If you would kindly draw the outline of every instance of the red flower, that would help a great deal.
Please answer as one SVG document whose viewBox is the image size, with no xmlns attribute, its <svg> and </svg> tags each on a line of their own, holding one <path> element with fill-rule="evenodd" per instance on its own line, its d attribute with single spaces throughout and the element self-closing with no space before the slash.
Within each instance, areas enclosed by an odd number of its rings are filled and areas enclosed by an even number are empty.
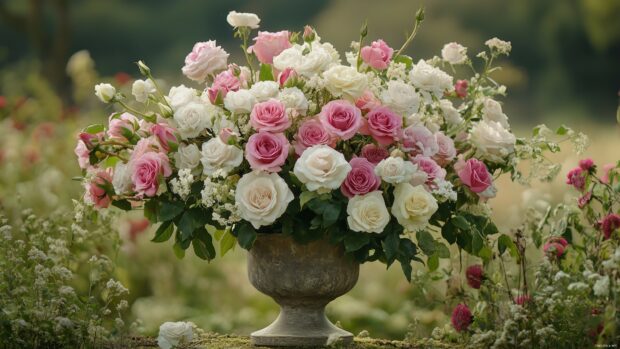
<svg viewBox="0 0 620 349">
<path fill-rule="evenodd" d="M 7 103 L 6 98 L 4 96 L 0 96 L 0 109 L 4 109 L 6 107 Z"/>
<path fill-rule="evenodd" d="M 531 297 L 528 295 L 520 295 L 516 297 L 515 298 L 514 300 L 515 304 L 523 306 L 525 304 L 531 301 Z"/>
<path fill-rule="evenodd" d="M 123 72 L 119 72 L 115 74 L 114 78 L 117 84 L 122 86 L 123 85 L 127 84 L 128 82 L 132 80 L 132 76 L 127 73 Z"/>
<path fill-rule="evenodd" d="M 544 244 L 543 249 L 544 252 L 549 254 L 554 255 L 559 258 L 563 255 L 568 244 L 568 243 L 564 238 L 560 237 L 552 237 Z"/>
<path fill-rule="evenodd" d="M 579 161 L 579 166 L 582 170 L 587 171 L 589 171 L 594 168 L 594 163 L 592 159 L 588 158 L 587 158 Z"/>
<path fill-rule="evenodd" d="M 456 84 L 455 85 L 455 91 L 457 96 L 461 98 L 465 98 L 467 95 L 468 81 L 466 80 L 457 80 Z"/>
<path fill-rule="evenodd" d="M 620 228 L 620 215 L 613 213 L 612 213 L 603 218 L 600 223 L 601 229 L 605 237 L 605 240 L 609 239 L 614 231 L 619 228 Z"/>
<path fill-rule="evenodd" d="M 475 289 L 480 289 L 482 280 L 483 280 L 483 269 L 481 265 L 471 265 L 473 266 L 469 266 L 466 270 L 466 274 L 467 282 L 469 286 Z"/>
<path fill-rule="evenodd" d="M 589 191 L 578 199 L 578 204 L 579 208 L 583 208 L 591 201 L 592 197 L 592 193 L 593 192 Z"/>
<path fill-rule="evenodd" d="M 473 317 L 470 310 L 466 304 L 460 304 L 453 310 L 451 318 L 451 322 L 453 326 L 457 332 L 461 332 L 467 330 L 473 321 Z"/>
<path fill-rule="evenodd" d="M 584 173 L 583 169 L 579 167 L 578 167 L 568 172 L 566 184 L 572 185 L 573 186 L 577 189 L 582 191 L 585 187 L 585 179 L 586 173 Z"/>
</svg>

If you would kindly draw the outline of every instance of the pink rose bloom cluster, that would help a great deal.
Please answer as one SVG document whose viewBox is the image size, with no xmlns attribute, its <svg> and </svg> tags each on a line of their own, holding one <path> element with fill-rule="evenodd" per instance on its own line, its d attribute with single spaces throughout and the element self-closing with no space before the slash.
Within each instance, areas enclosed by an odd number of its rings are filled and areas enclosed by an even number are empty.
<svg viewBox="0 0 620 349">
<path fill-rule="evenodd" d="M 383 70 L 387 68 L 390 61 L 391 61 L 394 50 L 386 44 L 383 40 L 379 39 L 379 40 L 374 41 L 368 46 L 362 47 L 360 54 L 363 61 L 371 67 L 378 70 Z"/>
<path fill-rule="evenodd" d="M 403 129 L 403 150 L 410 152 L 413 155 L 421 155 L 431 157 L 435 155 L 439 150 L 439 145 L 434 134 L 424 126 L 413 125 Z"/>
<path fill-rule="evenodd" d="M 375 174 L 374 167 L 376 167 L 365 158 L 361 157 L 356 157 L 350 160 L 351 169 L 341 186 L 341 191 L 345 197 L 351 198 L 357 195 L 363 195 L 378 189 L 381 183 L 381 178 Z"/>
<path fill-rule="evenodd" d="M 127 136 L 131 135 L 139 129 L 139 121 L 134 115 L 125 112 L 119 115 L 115 113 L 110 116 L 109 120 L 109 124 L 107 134 L 110 139 L 118 140 L 124 142 L 128 141 Z"/>
<path fill-rule="evenodd" d="M 107 194 L 111 187 L 112 177 L 109 171 L 101 170 L 96 173 L 92 179 L 86 186 L 86 199 L 91 201 L 96 208 L 106 208 L 110 206 L 111 200 L 110 196 Z"/>
<path fill-rule="evenodd" d="M 215 104 L 218 97 L 222 99 L 226 97 L 227 93 L 231 91 L 238 91 L 241 86 L 241 82 L 239 78 L 234 73 L 232 69 L 228 69 L 220 73 L 216 76 L 212 85 L 207 91 L 208 96 L 211 103 Z"/>
<path fill-rule="evenodd" d="M 250 123 L 253 128 L 258 131 L 249 138 L 245 148 L 245 156 L 253 170 L 261 170 L 271 172 L 279 172 L 288 157 L 290 145 L 288 140 L 282 132 L 291 126 L 291 121 L 287 114 L 285 105 L 277 99 L 270 99 L 269 100 L 255 104 L 250 115 Z"/>
<path fill-rule="evenodd" d="M 398 115 L 386 107 L 380 106 L 381 107 L 376 107 L 366 114 L 366 123 L 364 126 L 363 133 L 371 135 L 380 145 L 387 146 L 393 143 L 400 138 L 402 130 L 402 117 Z"/>
<path fill-rule="evenodd" d="M 461 181 L 474 193 L 478 194 L 483 192 L 492 185 L 492 177 L 487 168 L 483 162 L 474 158 L 472 158 L 467 160 L 463 166 L 456 171 Z"/>
<path fill-rule="evenodd" d="M 367 144 L 362 148 L 361 152 L 361 156 L 365 158 L 370 162 L 375 165 L 376 165 L 383 160 L 389 157 L 389 153 L 387 149 L 377 146 L 373 144 Z"/>
<path fill-rule="evenodd" d="M 172 172 L 167 155 L 160 152 L 149 151 L 142 154 L 132 161 L 131 168 L 132 173 L 131 178 L 136 193 L 136 197 L 141 198 L 145 196 L 152 197 L 156 195 L 159 189 L 161 178 L 170 176 Z"/>
<path fill-rule="evenodd" d="M 568 243 L 564 238 L 560 237 L 551 237 L 543 246 L 543 251 L 548 254 L 549 254 L 558 258 L 564 255 L 566 249 L 568 245 Z"/>
<path fill-rule="evenodd" d="M 279 55 L 284 50 L 291 47 L 291 44 L 289 40 L 290 36 L 290 32 L 286 31 L 282 31 L 273 33 L 263 31 L 259 31 L 257 36 L 254 40 L 256 43 L 248 48 L 248 53 L 254 53 L 260 62 L 264 64 L 272 64 L 274 57 Z"/>
<path fill-rule="evenodd" d="M 226 69 L 227 61 L 229 54 L 219 46 L 217 46 L 216 41 L 211 40 L 206 42 L 197 42 L 190 53 L 185 57 L 185 64 L 181 71 L 189 78 L 200 83 L 204 82 L 207 76 L 212 75 L 219 71 Z"/>
<path fill-rule="evenodd" d="M 169 152 L 177 149 L 179 141 L 176 135 L 176 130 L 168 124 L 164 123 L 159 123 L 151 125 L 151 132 L 157 139 L 162 148 L 165 152 Z"/>
<path fill-rule="evenodd" d="M 260 131 L 262 130 L 272 132 L 283 132 L 291 126 L 291 121 L 287 114 L 285 105 L 277 99 L 269 99 L 269 100 L 255 104 L 250 115 L 250 123 L 254 129 Z"/>
<path fill-rule="evenodd" d="M 328 133 L 342 140 L 347 140 L 353 137 L 358 131 L 362 125 L 362 117 L 360 109 L 351 103 L 345 100 L 333 100 L 324 105 L 319 115 L 319 119 L 322 124 Z"/>
<path fill-rule="evenodd" d="M 434 188 L 436 185 L 436 180 L 441 180 L 445 179 L 446 174 L 446 170 L 437 164 L 433 159 L 426 156 L 421 155 L 417 155 L 410 159 L 412 163 L 416 164 L 420 170 L 426 173 L 427 176 L 425 184 L 430 188 Z"/>
<path fill-rule="evenodd" d="M 585 186 L 587 171 L 584 171 L 581 167 L 577 167 L 572 170 L 568 172 L 566 184 L 572 185 L 574 187 L 579 190 L 584 190 Z"/>
<path fill-rule="evenodd" d="M 315 145 L 327 145 L 334 148 L 336 144 L 336 138 L 329 134 L 320 121 L 316 119 L 308 119 L 301 124 L 296 135 L 294 137 L 294 143 L 295 153 L 300 157 L 304 150 Z"/>
</svg>

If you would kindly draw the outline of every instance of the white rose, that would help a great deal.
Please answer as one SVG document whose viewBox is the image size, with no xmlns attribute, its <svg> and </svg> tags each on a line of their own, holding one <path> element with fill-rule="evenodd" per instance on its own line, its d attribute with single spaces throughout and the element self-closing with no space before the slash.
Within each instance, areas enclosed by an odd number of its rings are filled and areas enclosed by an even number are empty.
<svg viewBox="0 0 620 349">
<path fill-rule="evenodd" d="M 323 77 L 325 81 L 325 86 L 327 90 L 335 96 L 338 97 L 342 96 L 349 99 L 354 100 L 360 97 L 367 88 L 368 82 L 366 75 L 359 73 L 355 68 L 341 65 L 337 65 L 332 67 L 323 73 Z"/>
<path fill-rule="evenodd" d="M 169 349 L 174 347 L 180 344 L 187 344 L 192 341 L 193 337 L 193 324 L 189 322 L 166 322 L 160 326 L 157 341 L 158 344 L 161 349 Z"/>
<path fill-rule="evenodd" d="M 252 13 L 239 13 L 235 11 L 231 11 L 227 16 L 227 21 L 231 26 L 235 28 L 242 27 L 248 27 L 252 29 L 255 29 L 259 27 L 260 19 L 256 14 Z"/>
<path fill-rule="evenodd" d="M 177 129 L 182 139 L 187 139 L 199 136 L 210 124 L 210 120 L 211 120 L 208 107 L 204 103 L 198 102 L 191 102 L 183 106 L 174 112 L 173 119 L 176 123 Z"/>
<path fill-rule="evenodd" d="M 254 95 L 247 90 L 243 90 L 236 91 L 229 91 L 224 99 L 224 104 L 226 109 L 233 113 L 247 113 L 251 112 L 252 108 L 257 101 Z"/>
<path fill-rule="evenodd" d="M 403 183 L 396 186 L 394 193 L 394 202 L 391 211 L 394 216 L 403 227 L 409 231 L 416 231 L 425 227 L 433 214 L 438 210 L 437 200 L 420 185 L 414 186 L 408 183 Z"/>
<path fill-rule="evenodd" d="M 414 174 L 418 171 L 418 167 L 410 161 L 404 159 L 400 157 L 389 157 L 380 161 L 375 168 L 375 174 L 382 178 L 382 180 L 388 183 L 395 184 L 409 182 L 413 179 Z"/>
<path fill-rule="evenodd" d="M 254 84 L 249 90 L 251 94 L 255 97 L 258 102 L 266 101 L 272 98 L 276 97 L 279 91 L 279 84 L 274 81 L 261 81 Z"/>
<path fill-rule="evenodd" d="M 409 74 L 409 77 L 413 85 L 418 88 L 433 94 L 438 98 L 442 97 L 445 90 L 450 90 L 453 86 L 452 82 L 453 80 L 451 76 L 439 69 L 434 67 L 422 60 L 420 60 L 417 64 L 413 66 Z"/>
<path fill-rule="evenodd" d="M 347 210 L 348 217 L 347 218 L 348 225 L 351 230 L 359 232 L 374 233 L 381 233 L 389 222 L 390 216 L 384 201 L 381 191 L 374 191 L 363 195 L 357 195 L 348 201 Z"/>
<path fill-rule="evenodd" d="M 502 126 L 499 122 L 483 120 L 474 125 L 470 131 L 469 139 L 477 149 L 480 156 L 488 160 L 496 162 L 503 162 L 507 156 L 513 152 L 516 140 L 516 137 L 509 131 Z"/>
<path fill-rule="evenodd" d="M 132 171 L 129 170 L 129 165 L 120 161 L 115 165 L 113 175 L 112 184 L 115 192 L 117 195 L 121 195 L 130 192 L 133 184 L 131 179 Z"/>
<path fill-rule="evenodd" d="M 132 94 L 137 102 L 143 103 L 147 101 L 149 94 L 152 94 L 156 92 L 155 86 L 151 80 L 147 79 L 148 80 L 137 80 L 133 82 L 132 89 Z"/>
<path fill-rule="evenodd" d="M 211 175 L 220 170 L 226 173 L 228 173 L 241 164 L 243 160 L 243 151 L 239 148 L 233 145 L 226 144 L 218 137 L 216 137 L 211 139 L 202 145 L 202 156 L 201 160 L 203 167 L 203 172 L 207 175 Z"/>
<path fill-rule="evenodd" d="M 463 119 L 460 114 L 458 110 L 454 107 L 451 101 L 446 99 L 444 99 L 439 101 L 439 106 L 442 112 L 445 122 L 449 125 L 458 125 L 462 123 Z"/>
<path fill-rule="evenodd" d="M 482 116 L 483 120 L 490 121 L 495 121 L 500 123 L 503 127 L 507 129 L 509 128 L 508 117 L 503 113 L 502 108 L 500 103 L 490 98 L 486 98 L 484 101 L 482 111 Z"/>
<path fill-rule="evenodd" d="M 289 203 L 294 199 L 294 195 L 284 180 L 275 173 L 271 173 L 255 171 L 243 175 L 237 184 L 235 195 L 235 201 L 238 207 L 239 216 L 243 219 L 249 222 L 257 229 L 264 226 L 273 224 L 286 210 Z"/>
<path fill-rule="evenodd" d="M 278 55 L 273 58 L 273 66 L 277 69 L 281 71 L 285 70 L 287 68 L 293 68 L 299 73 L 297 70 L 301 64 L 303 57 L 301 52 L 300 45 L 293 45 L 293 46 L 284 50 Z"/>
<path fill-rule="evenodd" d="M 392 80 L 387 83 L 387 88 L 381 94 L 381 99 L 384 105 L 388 106 L 393 111 L 405 117 L 409 116 L 418 111 L 420 104 L 420 97 L 415 88 L 401 81 Z"/>
<path fill-rule="evenodd" d="M 104 103 L 110 103 L 113 99 L 114 98 L 116 93 L 116 89 L 110 84 L 104 83 L 100 83 L 95 86 L 95 95 Z"/>
<path fill-rule="evenodd" d="M 175 111 L 181 107 L 192 102 L 196 102 L 199 98 L 196 90 L 182 85 L 179 86 L 175 86 L 171 88 L 166 99 L 174 111 Z"/>
<path fill-rule="evenodd" d="M 455 42 L 445 44 L 441 52 L 443 60 L 448 63 L 456 65 L 465 63 L 467 59 L 467 48 Z"/>
<path fill-rule="evenodd" d="M 316 41 L 311 43 L 311 48 L 309 53 L 303 56 L 297 67 L 294 67 L 297 72 L 302 75 L 308 77 L 322 73 L 334 64 L 333 47 L 324 45 Z M 307 45 L 303 45 L 300 50 L 302 51 L 307 48 Z"/>
<path fill-rule="evenodd" d="M 201 159 L 201 153 L 198 147 L 194 144 L 190 144 L 188 145 L 183 145 L 179 146 L 178 151 L 174 155 L 175 164 L 178 169 L 193 169 L 200 165 Z"/>
<path fill-rule="evenodd" d="M 306 115 L 309 106 L 307 98 L 304 94 L 299 88 L 295 87 L 288 88 L 284 88 L 277 97 L 286 107 L 286 108 L 294 111 L 298 115 Z"/>
<path fill-rule="evenodd" d="M 345 159 L 343 154 L 326 145 L 315 145 L 305 150 L 295 164 L 294 169 L 294 173 L 301 182 L 304 183 L 309 191 L 327 192 L 339 188 L 342 183 L 351 169 L 351 167 Z"/>
<path fill-rule="evenodd" d="M 219 71 L 227 69 L 227 60 L 229 55 L 226 51 L 216 44 L 216 41 L 211 40 L 206 42 L 199 42 L 195 43 L 193 49 L 185 58 L 185 64 L 182 69 L 183 74 L 189 78 L 200 83 L 204 82 L 207 76 L 214 74 Z"/>
</svg>

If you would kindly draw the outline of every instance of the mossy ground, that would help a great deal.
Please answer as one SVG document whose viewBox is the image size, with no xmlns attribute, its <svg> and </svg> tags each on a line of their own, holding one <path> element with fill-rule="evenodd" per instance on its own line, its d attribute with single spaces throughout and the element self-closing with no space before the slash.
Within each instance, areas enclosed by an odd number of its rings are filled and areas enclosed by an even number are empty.
<svg viewBox="0 0 620 349">
<path fill-rule="evenodd" d="M 459 346 L 442 343 L 428 339 L 416 341 L 402 341 L 367 338 L 359 338 L 355 337 L 354 343 L 348 345 L 336 343 L 328 347 L 335 349 L 381 349 L 385 348 L 404 349 L 410 349 L 433 348 L 441 349 L 446 348 L 459 348 Z M 253 349 L 260 348 L 252 345 L 249 338 L 240 336 L 209 333 L 199 335 L 192 343 L 179 347 L 186 349 Z M 133 338 L 134 348 L 158 348 L 156 339 L 150 338 Z M 289 349 L 295 349 L 290 346 Z"/>
</svg>

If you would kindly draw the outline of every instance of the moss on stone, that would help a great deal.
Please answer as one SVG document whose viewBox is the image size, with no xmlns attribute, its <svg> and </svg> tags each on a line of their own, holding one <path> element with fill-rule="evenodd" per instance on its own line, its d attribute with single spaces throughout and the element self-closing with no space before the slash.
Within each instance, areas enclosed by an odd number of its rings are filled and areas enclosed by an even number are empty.
<svg viewBox="0 0 620 349">
<path fill-rule="evenodd" d="M 382 349 L 386 348 L 403 349 L 414 349 L 429 348 L 444 349 L 461 348 L 458 345 L 442 343 L 431 339 L 427 339 L 412 341 L 402 341 L 367 338 L 355 338 L 354 343 L 347 345 L 336 343 L 328 347 L 335 349 Z M 248 337 L 232 335 L 224 335 L 212 333 L 202 333 L 193 342 L 179 348 L 186 349 L 255 349 L 259 347 L 252 346 Z M 150 338 L 133 338 L 134 348 L 158 348 L 156 339 Z"/>
</svg>

